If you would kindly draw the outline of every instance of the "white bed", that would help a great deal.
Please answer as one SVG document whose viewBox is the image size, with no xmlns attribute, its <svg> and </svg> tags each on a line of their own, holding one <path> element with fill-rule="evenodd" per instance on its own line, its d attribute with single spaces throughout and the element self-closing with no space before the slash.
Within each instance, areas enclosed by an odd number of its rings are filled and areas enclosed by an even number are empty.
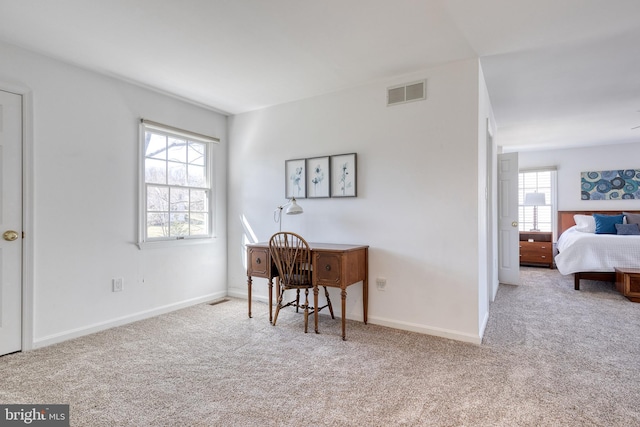
<svg viewBox="0 0 640 427">
<path fill-rule="evenodd" d="M 596 234 L 577 231 L 576 226 L 572 226 L 561 235 L 557 243 L 558 254 L 555 258 L 556 265 L 560 273 L 564 275 L 580 272 L 613 272 L 615 267 L 622 268 L 640 268 L 640 236 L 630 235 Z"/>
<path fill-rule="evenodd" d="M 640 236 L 633 236 L 589 233 L 576 230 L 576 216 L 592 216 L 593 214 L 616 215 L 622 214 L 622 211 L 558 211 L 558 231 L 560 236 L 557 242 L 558 253 L 555 257 L 555 262 L 558 269 L 562 274 L 574 274 L 575 289 L 580 290 L 580 279 L 616 282 L 614 268 L 640 268 Z M 623 213 L 640 214 L 638 210 L 628 210 Z"/>
</svg>

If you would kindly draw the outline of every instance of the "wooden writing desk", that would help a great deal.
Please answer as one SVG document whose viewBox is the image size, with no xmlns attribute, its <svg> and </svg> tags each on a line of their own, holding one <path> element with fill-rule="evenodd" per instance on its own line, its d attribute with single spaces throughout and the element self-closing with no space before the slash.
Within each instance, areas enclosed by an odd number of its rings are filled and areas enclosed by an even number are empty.
<svg viewBox="0 0 640 427">
<path fill-rule="evenodd" d="M 311 249 L 313 274 L 312 279 L 314 287 L 314 307 L 318 307 L 318 286 L 336 287 L 341 289 L 342 329 L 342 339 L 346 339 L 345 329 L 346 313 L 346 288 L 351 285 L 363 281 L 363 322 L 367 324 L 368 304 L 368 245 L 357 245 L 322 243 L 308 243 Z M 273 278 L 278 276 L 277 270 L 273 264 L 270 256 L 268 242 L 247 245 L 248 306 L 248 316 L 251 317 L 251 311 L 252 277 L 268 278 L 269 282 L 269 320 L 272 321 L 272 300 Z M 318 315 L 317 310 L 314 314 L 315 330 L 318 334 Z"/>
</svg>

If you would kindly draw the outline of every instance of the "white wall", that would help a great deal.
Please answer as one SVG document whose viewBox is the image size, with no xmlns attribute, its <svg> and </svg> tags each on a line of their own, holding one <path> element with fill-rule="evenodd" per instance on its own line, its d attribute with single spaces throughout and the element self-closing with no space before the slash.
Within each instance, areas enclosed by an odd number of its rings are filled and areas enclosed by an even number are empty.
<svg viewBox="0 0 640 427">
<path fill-rule="evenodd" d="M 626 169 L 640 169 L 640 142 L 629 144 L 605 145 L 593 147 L 572 148 L 556 150 L 524 151 L 519 153 L 519 167 L 523 169 L 548 166 L 557 166 L 558 210 L 622 210 L 626 209 L 635 210 L 640 209 L 640 200 L 581 200 L 581 193 L 580 186 L 581 172 Z"/>
<path fill-rule="evenodd" d="M 25 231 L 32 234 L 34 247 L 33 270 L 34 319 L 33 330 L 34 348 L 193 303 L 226 295 L 226 117 L 181 101 L 4 44 L 0 44 L 0 87 L 24 87 L 32 101 L 32 114 L 27 125 L 32 133 L 33 169 L 25 171 L 34 180 L 33 207 L 34 229 Z M 221 138 L 222 142 L 215 148 L 216 177 L 215 209 L 217 238 L 209 243 L 172 248 L 142 250 L 137 249 L 138 123 L 141 117 Z M 111 279 L 115 277 L 124 277 L 124 292 L 111 293 Z"/>
<path fill-rule="evenodd" d="M 470 59 L 391 80 L 235 116 L 229 119 L 229 232 L 229 291 L 231 295 L 246 296 L 246 271 L 244 241 L 265 240 L 279 228 L 272 220 L 273 209 L 284 201 L 284 160 L 354 152 L 358 155 L 358 197 L 341 199 L 301 199 L 304 215 L 283 217 L 283 229 L 301 233 L 308 241 L 370 244 L 369 281 L 369 322 L 475 342 L 480 340 L 480 319 L 486 315 L 479 312 L 479 283 L 487 279 L 479 276 L 481 258 L 486 261 L 486 242 L 479 242 L 478 220 L 479 200 L 484 200 L 484 183 L 479 190 L 479 158 L 486 159 L 479 152 L 479 127 L 478 63 Z M 386 87 L 427 78 L 427 100 L 386 108 Z M 362 294 L 360 284 L 348 288 L 346 318 L 362 320 Z M 266 280 L 254 279 L 254 297 L 266 299 Z M 387 278 L 387 291 L 377 291 L 375 283 L 377 277 Z M 339 290 L 331 289 L 332 301 L 340 301 Z M 486 299 L 486 283 L 482 289 Z"/>
</svg>

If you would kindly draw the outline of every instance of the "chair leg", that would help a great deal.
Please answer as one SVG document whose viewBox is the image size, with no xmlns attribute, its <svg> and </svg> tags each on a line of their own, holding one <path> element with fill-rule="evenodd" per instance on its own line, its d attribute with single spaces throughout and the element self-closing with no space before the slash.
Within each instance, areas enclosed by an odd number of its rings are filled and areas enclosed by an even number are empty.
<svg viewBox="0 0 640 427">
<path fill-rule="evenodd" d="M 309 305 L 308 298 L 309 290 L 305 288 L 305 295 L 304 316 L 304 332 L 307 333 L 308 331 L 308 325 L 309 309 Z"/>
<path fill-rule="evenodd" d="M 276 325 L 276 321 L 281 307 L 282 307 L 283 296 L 284 292 L 284 288 L 281 287 L 280 292 L 278 299 L 276 308 L 272 323 L 273 327 L 274 326 Z"/>
<path fill-rule="evenodd" d="M 297 289 L 296 304 L 296 313 L 300 312 L 299 311 L 300 292 L 300 289 Z"/>
<path fill-rule="evenodd" d="M 327 302 L 328 306 L 331 316 L 332 319 L 336 319 L 335 318 L 331 302 L 329 296 L 328 290 L 327 289 L 325 285 L 324 289 Z"/>
</svg>

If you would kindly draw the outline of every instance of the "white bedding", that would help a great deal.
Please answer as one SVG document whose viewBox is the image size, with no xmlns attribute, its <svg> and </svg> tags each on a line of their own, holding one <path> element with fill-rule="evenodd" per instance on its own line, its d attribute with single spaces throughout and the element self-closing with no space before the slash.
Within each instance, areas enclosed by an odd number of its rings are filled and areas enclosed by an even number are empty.
<svg viewBox="0 0 640 427">
<path fill-rule="evenodd" d="M 615 267 L 630 268 L 640 268 L 640 235 L 621 235 L 588 233 L 579 231 L 573 226 L 564 232 L 558 240 L 557 245 L 558 253 L 555 258 L 556 265 L 560 273 L 564 275 L 579 272 L 613 272 Z"/>
</svg>

